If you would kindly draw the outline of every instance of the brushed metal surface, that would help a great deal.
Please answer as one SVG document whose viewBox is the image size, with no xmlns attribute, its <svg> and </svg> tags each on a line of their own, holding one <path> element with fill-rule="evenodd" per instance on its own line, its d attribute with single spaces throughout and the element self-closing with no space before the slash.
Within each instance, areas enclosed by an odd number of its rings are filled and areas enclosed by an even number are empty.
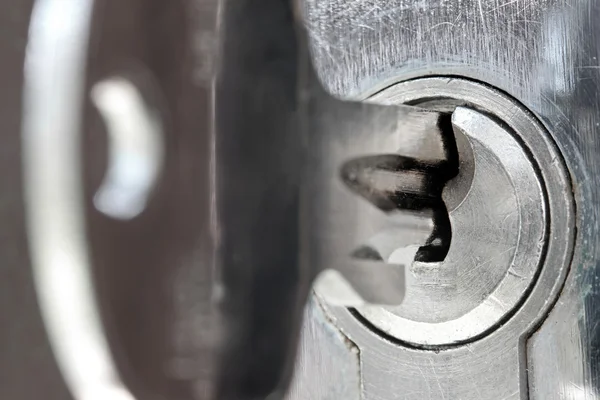
<svg viewBox="0 0 600 400">
<path fill-rule="evenodd" d="M 308 288 L 296 292 L 310 273 L 299 274 L 293 261 L 298 262 L 297 219 L 297 172 L 302 169 L 301 135 L 289 126 L 298 88 L 294 79 L 298 63 L 290 2 L 230 3 L 223 22 L 228 27 L 213 107 L 211 83 L 198 81 L 187 63 L 161 62 L 183 59 L 190 33 L 181 26 L 186 3 L 162 3 L 146 9 L 147 3 L 134 0 L 123 2 L 39 0 L 34 8 L 26 67 L 23 139 L 24 184 L 34 276 L 42 312 L 58 364 L 74 396 L 81 399 L 106 398 L 130 399 L 143 397 L 146 392 L 171 398 L 209 396 L 213 365 L 218 367 L 217 397 L 277 397 L 283 391 L 296 339 L 294 306 L 301 310 Z M 315 182 L 338 180 L 338 167 L 349 158 L 383 152 L 411 133 L 422 139 L 428 131 L 440 140 L 423 141 L 416 151 L 423 159 L 417 168 L 448 171 L 448 161 L 437 153 L 447 151 L 440 121 L 448 115 L 416 108 L 340 101 L 319 90 L 304 117 L 314 123 L 313 164 L 325 163 L 328 168 L 314 170 Z M 155 137 L 140 165 L 126 155 L 126 174 L 141 166 L 145 171 L 132 180 L 146 187 L 111 212 L 105 205 L 90 207 L 91 192 L 105 164 L 96 162 L 105 149 L 97 145 L 99 127 L 86 99 L 90 92 L 111 136 L 137 131 L 138 139 L 128 138 L 118 147 L 109 140 L 108 180 L 114 172 L 114 147 L 140 150 L 148 136 Z M 215 185 L 218 214 L 222 304 L 220 310 L 227 322 L 218 339 L 225 345 L 218 362 L 210 363 L 216 340 L 212 334 L 216 321 L 208 310 L 212 278 L 213 223 Z M 335 243 L 321 252 L 335 250 L 347 256 L 341 245 L 365 215 L 342 200 L 347 209 L 322 235 Z M 389 288 L 386 294 L 376 282 L 358 282 L 374 295 L 393 295 L 403 288 L 403 270 L 393 267 L 383 279 Z M 204 281 L 195 281 L 197 308 L 183 311 L 190 286 L 187 263 L 196 261 Z M 110 101 L 113 108 L 100 107 L 97 90 L 111 82 L 120 82 Z M 114 187 L 116 203 L 128 196 L 131 182 L 121 176 Z M 191 178 L 204 189 L 189 195 L 178 191 Z M 265 22 L 272 30 L 278 23 L 282 36 L 265 37 Z M 170 33 L 166 40 L 154 44 L 159 27 Z M 286 151 L 274 141 L 267 147 L 259 135 L 280 139 Z M 111 120 L 106 113 L 127 112 L 127 120 Z M 192 104 L 198 109 L 191 121 L 182 108 Z M 211 111 L 215 111 L 217 133 L 212 144 Z M 381 141 L 372 141 L 371 129 L 378 128 Z M 415 243 L 427 244 L 431 228 Z M 270 195 L 255 181 L 259 177 L 267 183 Z M 274 181 L 287 186 L 288 193 L 266 176 L 275 173 Z M 276 57 L 263 56 L 273 50 L 282 52 Z M 331 267 L 336 254 L 322 262 Z M 327 191 L 317 186 L 316 199 Z M 147 30 L 125 22 L 133 19 Z M 259 97 L 258 108 L 247 107 Z M 313 214 L 330 212 L 326 206 Z M 277 219 L 276 207 L 280 207 L 282 219 Z M 254 234 L 260 222 L 262 235 Z M 415 188 L 405 181 L 407 192 Z M 208 6 L 203 15 L 215 10 Z"/>
<path fill-rule="evenodd" d="M 488 82 L 520 100 L 542 120 L 565 156 L 574 183 L 573 190 L 576 197 L 578 234 L 574 262 L 561 296 L 548 317 L 528 342 L 528 386 L 533 399 L 595 399 L 600 397 L 600 341 L 599 284 L 598 207 L 600 196 L 598 150 L 600 64 L 598 60 L 598 23 L 600 19 L 600 8 L 594 0 L 440 1 L 307 0 L 307 12 L 313 37 L 313 49 L 323 81 L 332 92 L 346 98 L 364 98 L 396 81 L 424 75 L 457 74 Z M 46 398 L 66 398 L 65 390 L 53 366 L 33 301 L 24 295 L 33 291 L 25 267 L 28 263 L 22 229 L 22 206 L 20 196 L 20 179 L 9 173 L 20 162 L 7 155 L 6 193 L 14 193 L 5 207 L 7 237 L 19 237 L 14 247 L 11 240 L 5 241 L 7 254 L 14 254 L 13 261 L 4 266 L 9 277 L 1 294 L 19 304 L 19 309 L 2 310 L 2 319 L 9 328 L 3 330 L 22 352 L 4 352 L 6 364 L 1 375 L 2 391 L 8 398 L 27 399 L 43 391 Z M 408 388 L 397 382 L 391 398 L 420 398 L 443 399 L 460 398 L 507 399 L 524 397 L 510 387 L 504 391 L 503 371 L 496 359 L 479 370 L 490 377 L 484 385 L 477 385 L 468 374 L 452 377 L 461 365 L 447 353 L 448 367 L 442 371 L 424 358 L 417 369 L 409 372 L 416 378 L 426 373 L 435 377 L 431 384 Z M 15 28 L 22 43 L 2 43 L 12 57 L 1 66 L 11 73 L 1 77 L 7 80 L 3 121 L 12 132 L 17 130 L 19 79 L 11 79 L 20 75 L 27 11 L 20 11 L 8 2 L 3 2 L 11 11 L 0 14 L 8 22 L 2 27 L 10 31 Z M 196 254 L 185 258 L 177 281 L 178 303 L 184 314 L 198 305 L 198 291 L 189 266 L 204 257 Z M 199 34 L 190 61 L 195 77 L 200 80 L 208 74 L 204 55 L 211 39 Z M 466 386 L 459 394 L 446 392 L 438 379 L 447 379 Z M 176 342 L 180 353 L 182 347 L 197 349 L 196 336 L 186 334 Z M 17 134 L 7 135 L 5 151 L 18 154 Z M 47 365 L 48 374 L 39 373 L 36 386 L 22 377 Z M 178 324 L 193 326 L 200 332 L 202 319 L 179 318 Z M 121 316 L 116 316 L 128 324 L 132 322 L 141 331 L 147 318 L 143 313 L 136 322 Z M 373 377 L 365 392 L 391 377 Z M 198 107 L 186 106 L 182 112 L 193 120 Z M 137 289 L 147 300 L 157 293 L 150 290 Z M 173 375 L 186 377 L 190 368 L 179 369 Z M 122 286 L 134 287 L 138 280 L 130 277 Z M 147 364 L 144 355 L 139 355 L 137 364 Z M 180 189 L 184 198 L 190 199 L 189 190 Z M 129 296 L 135 310 L 138 298 Z M 180 363 L 189 366 L 194 360 L 184 359 Z M 516 357 L 509 351 L 502 359 Z M 328 375 L 321 375 L 321 383 L 327 382 Z M 402 363 L 389 361 L 390 368 Z M 169 61 L 154 60 L 161 66 Z M 183 161 L 177 168 L 187 168 Z"/>
<path fill-rule="evenodd" d="M 305 400 L 325 399 L 330 400 L 360 400 L 359 388 L 361 379 L 358 347 L 332 325 L 328 317 L 314 297 L 309 300 L 304 316 L 306 323 L 300 342 L 300 347 L 298 365 L 302 366 L 296 372 L 286 399 Z"/>
<path fill-rule="evenodd" d="M 518 110 L 511 99 L 497 92 L 482 91 L 479 84 L 460 79 L 438 78 L 425 78 L 395 85 L 382 92 L 380 99 L 385 102 L 418 103 L 420 99 L 448 99 L 473 106 L 486 113 L 494 110 L 497 118 L 521 140 L 523 148 L 531 150 L 532 162 L 537 165 L 547 201 L 548 217 L 544 263 L 531 290 L 525 293 L 526 280 L 516 281 L 525 286 L 514 285 L 515 277 L 505 265 L 505 276 L 490 296 L 464 315 L 451 322 L 440 320 L 430 324 L 408 320 L 410 313 L 394 321 L 393 314 L 381 315 L 360 311 L 377 329 L 357 323 L 354 312 L 338 308 L 324 308 L 334 318 L 334 325 L 343 331 L 360 349 L 363 394 L 365 398 L 391 398 L 400 386 L 416 388 L 431 386 L 433 382 L 441 394 L 450 398 L 481 398 L 481 394 L 472 390 L 488 386 L 491 371 L 504 383 L 487 388 L 486 398 L 495 398 L 513 393 L 527 397 L 527 368 L 523 343 L 545 314 L 560 290 L 569 265 L 573 232 L 572 205 L 568 180 L 556 149 L 539 124 L 527 113 Z M 500 146 L 490 146 L 483 152 L 475 143 L 502 140 L 503 134 L 493 133 L 493 126 L 478 130 L 471 125 L 465 134 L 471 142 L 476 161 L 474 174 L 488 174 L 490 179 L 494 178 L 493 168 L 479 161 L 488 152 L 504 161 L 514 186 L 527 201 L 519 200 L 513 211 L 521 214 L 519 220 L 534 226 L 529 228 L 535 233 L 535 208 L 544 208 L 544 201 L 530 191 L 541 190 L 535 180 L 527 182 L 527 175 L 534 175 L 526 161 L 510 166 L 519 159 L 510 153 L 510 142 Z M 453 240 L 459 246 L 472 229 L 477 230 L 484 210 L 465 204 L 472 210 L 461 216 L 450 214 L 462 227 L 453 231 Z M 536 262 L 534 255 L 540 248 L 535 238 L 532 247 L 526 246 L 521 256 L 516 250 L 509 266 L 525 275 L 529 263 Z M 528 294 L 513 316 L 510 312 L 510 298 L 519 299 Z M 458 108 L 452 118 L 459 127 L 463 125 L 461 115 L 469 109 Z M 469 291 L 477 292 L 482 282 L 472 278 Z M 494 234 L 504 237 L 501 226 L 486 226 Z M 406 346 L 407 341 L 413 346 L 426 346 L 430 350 L 423 351 Z M 479 267 L 484 270 L 502 268 L 484 263 Z M 474 196 L 479 190 L 474 176 L 471 190 Z M 431 297 L 432 308 L 445 299 Z M 444 291 L 451 300 L 453 289 L 438 287 Z M 455 346 L 431 347 L 432 344 L 451 344 Z M 418 375 L 425 364 L 432 368 Z M 520 235 L 528 235 L 527 230 L 519 227 Z M 412 396 L 417 398 L 423 394 L 416 390 Z M 494 364 L 493 370 L 487 370 L 489 364 Z M 505 200 L 503 207 L 512 208 Z M 452 270 L 452 259 L 447 267 Z M 485 218 L 494 218 L 492 213 Z"/>
<path fill-rule="evenodd" d="M 404 264 L 390 258 L 396 249 L 411 246 L 413 250 L 413 257 L 419 247 L 426 245 L 434 230 L 434 206 L 428 203 L 437 179 L 446 181 L 448 172 L 456 173 L 458 164 L 447 155 L 442 118 L 448 119 L 447 115 L 414 107 L 391 105 L 384 106 L 360 102 L 341 102 L 328 96 L 317 96 L 308 105 L 307 118 L 310 153 L 307 163 L 307 174 L 303 186 L 302 231 L 306 232 L 304 253 L 309 268 L 319 272 L 328 269 L 339 273 L 339 279 L 325 271 L 316 283 L 318 292 L 329 300 L 336 300 L 332 293 L 340 293 L 342 280 L 350 284 L 357 294 L 351 305 L 378 304 L 399 305 L 404 297 L 405 276 Z M 402 152 L 402 142 L 407 139 L 416 145 L 408 154 Z M 393 180 L 393 189 L 382 174 L 387 172 L 400 179 Z M 359 250 L 369 248 L 376 256 L 361 257 Z"/>
<path fill-rule="evenodd" d="M 560 297 L 543 323 L 526 343 L 526 352 L 520 356 L 513 352 L 507 352 L 469 372 L 463 372 L 464 365 L 449 352 L 439 353 L 448 360 L 446 367 L 441 369 L 415 351 L 407 350 L 407 357 L 419 358 L 418 368 L 408 372 L 418 378 L 422 373 L 432 376 L 433 380 L 415 386 L 393 383 L 389 396 L 369 394 L 394 376 L 367 376 L 363 370 L 363 398 L 427 398 L 440 399 L 463 398 L 502 399 L 530 398 L 535 399 L 596 399 L 600 385 L 600 339 L 599 286 L 598 205 L 600 201 L 599 108 L 600 64 L 598 60 L 598 23 L 600 19 L 600 6 L 593 0 L 475 1 L 450 2 L 378 1 L 307 0 L 305 10 L 312 39 L 312 50 L 318 73 L 324 84 L 332 93 L 345 98 L 365 98 L 393 83 L 425 75 L 459 75 L 488 83 L 506 92 L 521 102 L 538 117 L 549 131 L 563 155 L 571 176 L 576 204 L 577 234 L 572 265 Z M 527 359 L 528 373 L 516 384 L 512 384 L 500 359 Z M 401 360 L 389 360 L 389 368 L 407 368 Z M 492 352 L 498 343 L 488 343 L 486 351 Z M 483 382 L 474 378 L 482 375 L 488 376 Z M 458 389 L 450 391 L 445 382 Z M 361 363 L 366 355 L 361 351 Z"/>
<path fill-rule="evenodd" d="M 508 129 L 478 111 L 461 106 L 451 114 L 455 134 L 463 134 L 471 148 L 463 158 L 473 153 L 473 178 L 465 183 L 469 188 L 460 203 L 448 208 L 452 229 L 452 238 L 448 254 L 443 261 L 435 263 L 412 262 L 406 300 L 400 306 L 380 308 L 369 305 L 356 309 L 376 327 L 400 340 L 417 345 L 443 345 L 467 341 L 484 333 L 495 326 L 518 306 L 537 276 L 537 272 L 542 263 L 548 230 L 546 201 L 542 183 L 530 158 Z M 393 92 L 378 98 L 390 101 L 403 88 L 395 86 L 381 93 Z M 464 174 L 459 174 L 455 179 L 461 181 L 469 178 L 469 171 L 463 168 Z M 421 87 L 420 93 L 438 91 L 436 87 L 428 91 Z M 427 79 L 413 82 L 426 84 Z M 446 187 L 446 195 L 454 186 Z"/>
</svg>

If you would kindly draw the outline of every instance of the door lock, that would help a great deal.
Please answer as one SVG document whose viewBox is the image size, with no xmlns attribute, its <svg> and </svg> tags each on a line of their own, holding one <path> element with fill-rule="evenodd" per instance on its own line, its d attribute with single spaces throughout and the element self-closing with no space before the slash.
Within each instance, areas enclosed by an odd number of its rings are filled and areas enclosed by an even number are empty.
<svg viewBox="0 0 600 400">
<path fill-rule="evenodd" d="M 491 372 L 505 384 L 493 398 L 501 398 L 527 392 L 524 378 L 528 371 L 523 342 L 539 324 L 558 296 L 569 266 L 574 234 L 574 213 L 572 193 L 563 189 L 571 185 L 560 155 L 542 125 L 517 101 L 488 86 L 464 79 L 433 77 L 402 82 L 380 92 L 368 100 L 383 104 L 406 104 L 451 114 L 451 126 L 457 151 L 458 174 L 445 183 L 441 196 L 446 207 L 451 231 L 448 252 L 442 260 L 415 260 L 408 263 L 405 298 L 401 305 L 390 307 L 367 305 L 348 309 L 321 303 L 324 315 L 357 350 L 364 398 L 391 398 L 400 387 L 420 388 L 434 396 L 437 390 L 451 398 L 470 398 L 465 393 L 473 393 L 473 385 L 483 385 Z M 319 351 L 337 351 L 330 338 Z M 320 344 L 308 344 L 305 340 L 302 354 L 307 354 Z M 421 398 L 421 390 L 412 397 L 404 391 L 405 399 Z M 318 317 L 312 317 L 308 325 L 318 324 Z M 433 380 L 438 390 L 431 389 Z"/>
</svg>

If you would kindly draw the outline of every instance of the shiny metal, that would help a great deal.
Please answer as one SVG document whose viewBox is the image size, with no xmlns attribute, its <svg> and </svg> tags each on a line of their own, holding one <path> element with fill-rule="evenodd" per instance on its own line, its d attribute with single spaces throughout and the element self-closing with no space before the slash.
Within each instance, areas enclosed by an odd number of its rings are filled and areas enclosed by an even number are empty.
<svg viewBox="0 0 600 400">
<path fill-rule="evenodd" d="M 414 282 L 411 287 L 419 300 L 406 309 L 357 309 L 364 318 L 358 318 L 356 312 L 341 308 L 325 308 L 335 324 L 360 350 L 363 394 L 367 398 L 391 398 L 399 387 L 425 388 L 432 387 L 449 398 L 479 398 L 473 387 L 484 386 L 489 379 L 490 366 L 502 386 L 493 387 L 494 398 L 518 394 L 524 396 L 529 392 L 523 382 L 527 370 L 522 339 L 530 334 L 544 316 L 560 290 L 571 260 L 573 212 L 568 180 L 555 147 L 540 124 L 510 98 L 485 86 L 464 79 L 424 78 L 392 86 L 373 99 L 387 104 L 397 102 L 425 106 L 465 104 L 480 111 L 457 107 L 451 118 L 458 138 L 462 131 L 473 152 L 473 173 L 470 187 L 463 196 L 452 196 L 459 204 L 448 204 L 453 233 L 448 256 L 439 266 L 414 263 L 411 269 Z M 471 255 L 491 257 L 464 266 L 463 258 Z M 470 178 L 469 165 L 463 165 L 464 176 L 456 176 L 457 183 Z M 461 282 L 462 276 L 474 270 L 478 273 Z M 416 398 L 423 394 L 416 390 L 411 398 Z M 498 123 L 482 113 L 493 114 Z M 451 181 L 446 189 L 453 191 Z M 412 298 L 407 294 L 407 304 Z"/>
<path fill-rule="evenodd" d="M 600 371 L 597 366 L 597 303 L 598 228 L 597 217 L 599 200 L 598 153 L 600 149 L 597 93 L 599 89 L 597 31 L 600 12 L 593 1 L 576 2 L 552 0 L 506 2 L 482 1 L 417 3 L 408 1 L 378 2 L 370 1 L 308 0 L 305 9 L 312 38 L 312 49 L 319 76 L 330 91 L 343 98 L 363 99 L 397 82 L 428 75 L 462 76 L 487 83 L 510 95 L 532 112 L 546 128 L 565 159 L 571 181 L 558 185 L 546 184 L 558 190 L 572 191 L 577 205 L 575 212 L 577 233 L 575 237 L 572 266 L 556 303 L 548 299 L 549 313 L 530 334 L 524 336 L 521 352 L 509 351 L 478 367 L 467 367 L 455 350 L 441 351 L 448 367 L 440 368 L 432 361 L 437 357 L 434 353 L 406 350 L 407 356 L 420 361 L 415 369 L 408 368 L 407 374 L 418 381 L 424 372 L 433 378 L 426 383 L 409 383 L 392 374 L 382 377 L 363 370 L 363 386 L 357 390 L 363 398 L 391 398 L 408 387 L 414 398 L 461 398 L 510 399 L 517 398 L 548 399 L 597 398 L 600 385 Z M 519 360 L 529 369 L 517 378 L 502 361 L 512 357 L 514 362 Z M 407 366 L 399 361 L 384 363 L 393 346 L 384 345 L 376 357 L 387 368 Z M 469 350 L 484 349 L 488 356 L 495 353 L 499 341 L 485 343 L 484 339 L 469 346 Z M 388 381 L 397 381 L 386 394 L 376 389 Z M 557 162 L 550 159 L 540 163 L 552 170 Z M 361 364 L 368 357 L 361 351 Z M 487 372 L 488 381 L 478 381 Z"/>
<path fill-rule="evenodd" d="M 37 3 L 33 12 L 26 63 L 26 75 L 23 147 L 28 230 L 33 261 L 35 284 L 46 327 L 61 371 L 73 394 L 79 400 L 111 399 L 118 400 L 133 400 L 132 396 L 121 380 L 107 342 L 92 284 L 90 259 L 86 242 L 81 170 L 82 166 L 79 154 L 81 117 L 85 83 L 86 53 L 93 2 L 41 0 Z"/>
<path fill-rule="evenodd" d="M 357 390 L 361 385 L 360 351 L 345 335 L 333 326 L 327 315 L 314 297 L 309 300 L 306 315 L 306 325 L 300 340 L 299 363 L 301 368 L 297 369 L 287 398 L 307 400 L 324 399 L 332 399 L 359 400 L 359 394 Z"/>
<path fill-rule="evenodd" d="M 534 282 L 544 259 L 548 229 L 557 230 L 548 218 L 543 177 L 554 173 L 538 167 L 534 156 L 530 161 L 530 150 L 520 144 L 521 140 L 533 144 L 545 135 L 544 130 L 510 99 L 482 85 L 459 79 L 452 80 L 431 78 L 419 79 L 394 86 L 379 93 L 370 101 L 408 103 L 428 107 L 448 106 L 467 103 L 491 113 L 505 122 L 500 124 L 484 114 L 468 108 L 459 107 L 452 113 L 452 123 L 456 135 L 463 138 L 459 147 L 460 170 L 458 176 L 448 183 L 442 196 L 449 211 L 452 235 L 449 252 L 442 262 L 432 263 L 415 262 L 412 266 L 407 299 L 401 306 L 387 310 L 369 307 L 358 311 L 380 329 L 398 339 L 418 346 L 447 345 L 467 341 L 488 332 L 509 316 L 523 300 Z M 556 219 L 565 222 L 571 216 L 560 210 Z M 559 259 L 565 255 L 550 254 L 550 260 Z M 511 130 L 511 126 L 516 127 L 518 135 Z M 566 230 L 560 237 L 570 236 Z"/>
<path fill-rule="evenodd" d="M 318 96 L 312 106 L 314 111 L 308 114 L 309 131 L 312 135 L 311 150 L 304 187 L 305 209 L 306 251 L 307 263 L 317 271 L 329 270 L 315 282 L 317 290 L 327 301 L 352 306 L 371 304 L 399 305 L 404 297 L 405 276 L 404 266 L 434 233 L 434 207 L 428 201 L 438 180 L 443 183 L 456 172 L 455 160 L 448 154 L 455 152 L 453 138 L 443 131 L 445 114 L 408 107 L 385 107 L 373 104 L 345 102 Z M 408 247 L 412 256 L 398 258 L 397 251 Z M 411 143 L 407 150 L 403 152 L 403 143 Z"/>
<path fill-rule="evenodd" d="M 545 0 L 503 2 L 470 0 L 457 2 L 306 0 L 306 15 L 313 40 L 312 48 L 320 77 L 331 93 L 344 98 L 363 99 L 394 83 L 428 75 L 458 75 L 485 82 L 517 99 L 539 119 L 555 141 L 566 162 L 572 185 L 556 185 L 558 190 L 572 189 L 577 205 L 575 212 L 577 230 L 572 267 L 556 301 L 543 305 L 550 311 L 546 319 L 540 319 L 531 335 L 522 337 L 521 351 L 505 350 L 503 341 L 477 341 L 466 349 L 500 355 L 478 363 L 465 361 L 464 355 L 454 349 L 435 353 L 406 348 L 405 354 L 418 362 L 407 365 L 387 354 L 401 346 L 381 340 L 370 355 L 359 350 L 359 373 L 365 381 L 348 380 L 358 398 L 456 398 L 505 399 L 522 398 L 545 399 L 599 398 L 600 376 L 598 349 L 598 288 L 599 284 L 598 207 L 600 203 L 598 91 L 600 87 L 598 32 L 600 12 L 595 1 Z M 146 329 L 148 322 L 170 320 L 160 308 L 152 309 L 152 318 L 136 304 L 165 295 L 176 299 L 176 333 L 164 332 L 166 346 L 148 346 L 168 355 L 179 354 L 168 370 L 172 375 L 169 388 L 180 388 L 180 382 L 194 380 L 198 360 L 189 354 L 202 352 L 203 303 L 197 293 L 207 293 L 205 275 L 190 267 L 210 262 L 212 252 L 201 235 L 181 222 L 180 213 L 167 212 L 134 227 L 133 232 L 146 231 L 162 222 L 169 226 L 169 237 L 156 235 L 156 240 L 142 241 L 145 252 L 104 258 L 101 267 L 143 265 L 143 270 L 132 268 L 128 279 L 106 279 L 128 298 L 121 299 L 139 318 L 133 321 L 121 312 L 115 312 L 115 331 L 123 334 L 131 325 L 133 334 L 121 336 L 132 368 L 149 365 L 146 372 L 166 365 L 144 358 L 143 345 L 130 352 L 140 338 L 157 337 Z M 163 19 L 155 15 L 172 16 L 170 27 L 189 31 L 182 40 L 169 34 L 171 29 L 158 30 L 162 35 L 149 35 L 153 45 L 169 44 L 159 58 L 140 51 L 135 57 L 150 62 L 168 91 L 169 100 L 183 99 L 175 114 L 187 122 L 175 122 L 175 131 L 188 129 L 201 153 L 192 152 L 196 159 L 210 159 L 210 151 L 205 151 L 201 118 L 207 113 L 205 90 L 211 36 L 197 26 L 210 26 L 212 20 L 200 18 L 193 29 L 180 21 L 197 17 L 209 1 L 188 2 L 172 15 L 165 2 L 155 2 L 148 26 L 162 27 Z M 197 168 L 189 155 L 169 167 L 167 177 L 177 183 L 168 190 L 179 199 L 178 209 L 193 204 L 196 210 L 204 209 L 205 196 L 190 193 L 189 187 L 200 187 L 199 192 L 210 193 L 201 175 L 205 169 Z M 123 254 L 138 242 L 134 234 L 116 234 L 113 241 L 105 234 L 92 253 L 101 259 L 112 246 L 115 254 Z M 135 278 L 147 271 L 159 271 L 157 254 L 165 254 L 163 262 L 171 267 L 168 289 L 149 284 L 144 290 Z M 504 362 L 518 360 L 529 369 L 517 382 Z M 131 17 L 141 14 L 137 7 L 125 7 L 124 20 L 141 32 L 149 33 L 145 24 L 130 24 Z M 320 324 L 307 324 L 306 341 L 318 346 Z M 363 362 L 375 358 L 384 368 L 385 374 L 362 368 Z M 145 373 L 137 380 L 151 385 L 163 381 L 161 374 Z M 404 367 L 411 379 L 399 379 L 388 371 Z M 93 215 L 92 232 L 104 223 Z M 178 246 L 162 246 L 172 237 L 182 244 Z M 562 170 L 561 160 L 546 163 Z M 186 218 L 196 215 L 201 226 L 205 216 L 189 213 Z M 179 64 L 186 71 L 185 80 L 179 74 Z M 434 364 L 434 359 L 444 359 L 444 367 Z M 180 176 L 172 171 L 194 171 Z M 350 387 L 343 398 L 353 398 Z M 163 344 L 162 337 L 149 344 Z M 324 354 L 318 347 L 313 354 Z M 389 391 L 376 392 L 386 386 Z"/>
<path fill-rule="evenodd" d="M 406 245 L 435 247 L 436 216 L 430 193 L 457 172 L 451 138 L 445 136 L 448 114 L 413 107 L 341 101 L 324 92 L 312 74 L 304 82 L 296 72 L 307 49 L 299 44 L 290 1 L 229 2 L 222 15 L 228 33 L 223 35 L 222 61 L 217 82 L 200 82 L 188 64 L 168 63 L 168 68 L 159 63 L 170 54 L 170 43 L 189 40 L 189 32 L 181 33 L 169 13 L 182 14 L 177 3 L 156 3 L 146 15 L 146 2 L 64 4 L 54 0 L 42 0 L 36 7 L 29 50 L 23 137 L 28 226 L 38 295 L 57 359 L 75 398 L 132 399 L 151 393 L 158 397 L 214 395 L 218 398 L 278 398 L 286 388 L 302 309 L 313 277 L 327 266 L 343 274 L 364 301 L 397 304 L 403 298 L 404 272 L 393 252 Z M 99 125 L 108 131 L 108 170 L 97 194 L 95 181 L 103 146 L 93 146 Z M 366 232 L 366 240 L 383 260 L 354 261 Z M 155 45 L 154 19 L 166 24 L 170 39 Z M 185 107 L 207 101 L 207 92 L 216 110 L 190 113 Z M 123 15 L 136 16 L 148 30 L 117 22 Z M 123 46 L 114 52 L 110 35 L 122 31 Z M 88 92 L 105 125 L 97 123 L 89 109 Z M 145 92 L 143 83 L 155 83 L 158 100 Z M 308 139 L 310 161 L 302 157 L 304 138 Z M 413 216 L 394 215 L 395 208 L 413 210 Z M 305 212 L 302 230 L 298 230 L 299 204 Z M 189 269 L 179 264 L 192 264 L 197 270 L 190 285 Z M 405 155 L 393 154 L 409 139 Z M 191 196 L 186 190 L 193 186 L 206 188 Z M 265 25 L 278 32 L 264 37 Z M 309 231 L 310 242 L 295 240 Z M 219 269 L 219 281 L 210 280 L 214 269 Z M 134 54 L 146 60 L 131 66 Z M 278 57 L 256 57 L 263 50 Z M 213 307 L 212 288 L 221 308 Z M 63 88 L 65 92 L 58 102 L 53 96 Z M 374 212 L 362 213 L 369 201 Z M 66 16 L 70 23 L 56 27 Z M 399 231 L 410 224 L 409 233 Z"/>
<path fill-rule="evenodd" d="M 463 162 L 461 172 L 454 180 L 467 187 L 464 194 L 448 207 L 452 229 L 452 239 L 446 260 L 435 263 L 413 262 L 410 275 L 407 300 L 398 307 L 384 309 L 367 306 L 357 310 L 377 328 L 398 339 L 416 345 L 445 345 L 468 341 L 489 331 L 514 310 L 534 281 L 541 263 L 546 240 L 546 214 L 545 197 L 534 167 L 515 138 L 500 125 L 487 116 L 471 109 L 458 107 L 452 114 L 454 131 L 467 136 L 466 153 L 473 156 L 471 172 Z M 444 193 L 457 191 L 451 181 Z"/>
<path fill-rule="evenodd" d="M 449 151 L 443 133 L 448 117 L 441 113 L 404 106 L 387 106 L 340 100 L 323 91 L 308 58 L 307 38 L 302 29 L 296 32 L 291 4 L 288 0 L 246 0 L 226 3 L 222 12 L 224 29 L 219 73 L 216 84 L 215 191 L 218 228 L 218 261 L 222 286 L 219 313 L 224 323 L 217 381 L 217 398 L 277 398 L 283 396 L 291 370 L 303 308 L 313 280 L 318 273 L 327 268 L 333 269 L 354 285 L 351 297 L 360 302 L 397 303 L 403 297 L 403 271 L 399 266 L 385 262 L 382 248 L 365 250 L 361 245 L 381 233 L 394 235 L 403 220 L 392 213 L 398 208 L 426 209 L 418 204 L 430 200 L 430 182 L 440 191 L 441 183 L 449 178 L 448 172 L 456 172 L 456 166 L 438 156 Z M 411 159 L 395 154 L 403 136 L 411 135 L 420 141 L 412 150 L 425 157 Z M 430 251 L 436 244 L 427 231 L 419 237 L 399 240 L 397 246 L 421 241 Z M 399 183 L 391 181 L 387 173 L 401 171 Z M 396 199 L 396 185 L 405 190 Z"/>
</svg>

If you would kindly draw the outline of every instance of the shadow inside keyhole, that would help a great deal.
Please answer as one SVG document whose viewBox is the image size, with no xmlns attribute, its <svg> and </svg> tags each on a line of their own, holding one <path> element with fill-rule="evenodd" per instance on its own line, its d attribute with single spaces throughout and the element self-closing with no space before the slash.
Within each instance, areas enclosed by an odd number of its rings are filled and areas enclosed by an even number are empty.
<svg viewBox="0 0 600 400">
<path fill-rule="evenodd" d="M 446 158 L 438 160 L 422 160 L 397 154 L 386 154 L 362 157 L 348 161 L 342 166 L 340 176 L 346 186 L 381 210 L 390 214 L 399 210 L 408 212 L 424 220 L 430 220 L 432 226 L 431 233 L 425 242 L 416 252 L 415 261 L 424 262 L 439 262 L 444 260 L 449 251 L 452 235 L 452 231 L 447 207 L 442 197 L 442 193 L 447 183 L 459 174 L 459 159 L 457 146 L 449 115 L 440 122 L 441 138 Z M 352 254 L 353 258 L 372 260 L 386 260 L 376 248 L 366 244 L 357 248 Z M 423 148 L 423 154 L 427 157 L 427 149 Z"/>
<path fill-rule="evenodd" d="M 444 261 L 449 251 L 452 235 L 452 231 L 448 212 L 443 201 L 433 210 L 433 220 L 434 228 L 432 234 L 427 241 L 425 245 L 419 248 L 415 256 L 415 261 L 424 262 L 439 262 Z"/>
</svg>

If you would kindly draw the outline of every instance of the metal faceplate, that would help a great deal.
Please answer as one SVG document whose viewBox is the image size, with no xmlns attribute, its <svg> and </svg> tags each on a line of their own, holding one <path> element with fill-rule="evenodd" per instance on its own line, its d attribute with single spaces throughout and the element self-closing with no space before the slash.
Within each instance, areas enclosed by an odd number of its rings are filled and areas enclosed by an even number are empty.
<svg viewBox="0 0 600 400">
<path fill-rule="evenodd" d="M 462 348 L 472 354 L 466 362 L 455 349 L 424 350 L 406 347 L 382 337 L 372 346 L 361 346 L 318 301 L 312 301 L 308 308 L 294 387 L 288 399 L 544 399 L 600 399 L 600 377 L 598 343 L 600 337 L 599 288 L 598 206 L 600 202 L 599 115 L 600 64 L 597 43 L 600 6 L 592 0 L 576 1 L 440 1 L 306 0 L 305 13 L 312 41 L 313 62 L 323 83 L 330 92 L 343 98 L 364 99 L 396 83 L 425 76 L 459 76 L 486 83 L 510 95 L 533 113 L 546 128 L 565 160 L 573 187 L 560 188 L 572 192 L 576 203 L 575 218 L 576 231 L 572 262 L 562 287 L 557 287 L 558 298 L 548 297 L 546 307 L 534 318 L 528 334 L 477 340 Z M 517 343 L 510 346 L 504 340 Z"/>
</svg>

